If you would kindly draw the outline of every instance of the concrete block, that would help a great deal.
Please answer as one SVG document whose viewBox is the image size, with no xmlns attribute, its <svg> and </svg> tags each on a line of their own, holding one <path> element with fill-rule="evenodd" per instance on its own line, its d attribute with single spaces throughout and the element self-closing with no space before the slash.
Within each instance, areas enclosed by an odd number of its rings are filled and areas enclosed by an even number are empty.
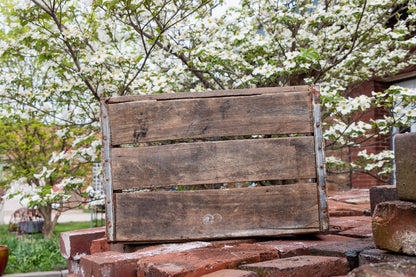
<svg viewBox="0 0 416 277">
<path fill-rule="evenodd" d="M 373 216 L 373 235 L 375 244 L 378 248 L 392 251 L 398 253 L 402 253 L 410 255 L 416 255 L 416 203 L 405 201 L 392 201 L 388 202 L 385 202 L 378 204 Z"/>
<path fill-rule="evenodd" d="M 396 180 L 396 184 L 398 195 L 400 200 L 416 201 L 416 133 L 397 134 L 394 141 L 395 147 Z"/>
<path fill-rule="evenodd" d="M 362 251 L 375 248 L 373 241 L 369 239 L 359 239 L 361 240 L 348 241 L 337 243 L 325 245 L 315 246 L 310 248 L 310 253 L 313 255 L 325 256 L 342 257 L 346 257 L 348 262 L 351 269 L 355 268 L 359 266 L 359 255 Z"/>
<path fill-rule="evenodd" d="M 387 263 L 369 264 L 361 266 L 355 269 L 348 274 L 348 277 L 399 277 L 397 276 L 404 277 L 414 277 L 416 274 L 416 264 L 412 262 L 406 261 L 396 263 Z"/>
<path fill-rule="evenodd" d="M 141 259 L 138 262 L 137 277 L 153 277 L 151 276 L 165 277 L 180 276 L 195 277 L 210 273 L 224 269 L 236 269 L 240 264 L 252 263 L 279 258 L 278 251 L 273 248 L 265 246 L 253 244 L 242 244 L 235 246 L 225 246 L 221 248 L 212 248 L 196 249 L 179 253 L 175 253 Z"/>
<path fill-rule="evenodd" d="M 322 277 L 347 274 L 350 270 L 346 258 L 337 257 L 315 256 L 299 256 L 268 261 L 252 264 L 241 265 L 239 269 L 255 271 L 259 276 L 276 277 L 284 276 L 297 277 L 303 277 L 307 276 Z"/>
<path fill-rule="evenodd" d="M 399 200 L 397 189 L 395 185 L 386 185 L 382 186 L 375 186 L 369 189 L 370 196 L 371 214 L 373 214 L 376 206 L 377 204 L 388 201 L 392 201 Z"/>
</svg>

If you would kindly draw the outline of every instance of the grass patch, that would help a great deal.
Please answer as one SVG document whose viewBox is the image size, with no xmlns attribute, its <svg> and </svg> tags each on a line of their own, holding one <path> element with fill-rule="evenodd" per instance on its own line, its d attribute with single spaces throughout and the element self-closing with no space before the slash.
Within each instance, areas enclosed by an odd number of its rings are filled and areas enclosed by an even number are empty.
<svg viewBox="0 0 416 277">
<path fill-rule="evenodd" d="M 53 238 L 49 239 L 45 239 L 42 234 L 22 235 L 12 234 L 8 232 L 8 225 L 0 225 L 0 243 L 9 246 L 9 258 L 5 273 L 6 274 L 45 271 L 61 270 L 67 268 L 67 261 L 60 255 L 59 233 L 74 230 L 90 228 L 90 221 L 86 222 L 77 222 L 59 223 L 57 224 Z"/>
<path fill-rule="evenodd" d="M 59 235 L 59 233 L 69 231 L 75 230 L 86 229 L 90 228 L 91 224 L 90 221 L 86 221 L 88 222 L 74 222 L 58 223 L 55 228 L 55 234 Z M 97 227 L 94 221 L 93 227 Z M 99 223 L 98 226 L 101 226 Z"/>
</svg>

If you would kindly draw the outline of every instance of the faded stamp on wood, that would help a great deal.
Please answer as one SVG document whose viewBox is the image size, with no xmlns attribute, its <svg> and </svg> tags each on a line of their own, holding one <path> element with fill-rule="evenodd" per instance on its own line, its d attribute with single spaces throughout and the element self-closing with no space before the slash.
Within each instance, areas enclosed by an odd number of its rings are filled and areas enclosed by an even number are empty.
<svg viewBox="0 0 416 277">
<path fill-rule="evenodd" d="M 103 169 L 106 198 L 107 234 L 110 241 L 143 243 L 209 239 L 271 236 L 307 233 L 328 230 L 328 225 L 322 136 L 319 105 L 319 92 L 315 87 L 302 86 L 294 87 L 217 91 L 202 93 L 183 93 L 109 98 L 101 100 L 101 117 L 103 144 Z"/>
</svg>

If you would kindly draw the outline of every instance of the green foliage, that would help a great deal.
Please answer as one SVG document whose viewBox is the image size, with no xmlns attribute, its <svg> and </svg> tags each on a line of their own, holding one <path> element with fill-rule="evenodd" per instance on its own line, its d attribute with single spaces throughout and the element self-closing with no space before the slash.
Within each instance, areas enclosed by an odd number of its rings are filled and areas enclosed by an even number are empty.
<svg viewBox="0 0 416 277">
<path fill-rule="evenodd" d="M 55 229 L 55 233 L 50 239 L 46 239 L 40 234 L 17 236 L 19 235 L 8 233 L 8 225 L 0 225 L 0 244 L 9 246 L 9 259 L 5 274 L 31 272 L 48 271 L 61 270 L 67 268 L 67 261 L 61 256 L 60 251 L 59 234 L 63 232 L 82 229 L 86 229 L 90 227 L 90 221 L 86 222 L 76 222 L 58 223 Z"/>
<path fill-rule="evenodd" d="M 31 235 L 25 235 L 20 237 L 14 234 L 9 234 L 7 230 L 7 224 L 0 227 L 0 244 L 7 245 L 9 248 L 9 258 L 5 273 L 19 273 L 30 272 L 45 271 L 60 270 L 66 268 L 67 261 L 60 255 L 60 247 L 58 234 L 49 239 L 45 239 L 41 234 Z"/>
</svg>

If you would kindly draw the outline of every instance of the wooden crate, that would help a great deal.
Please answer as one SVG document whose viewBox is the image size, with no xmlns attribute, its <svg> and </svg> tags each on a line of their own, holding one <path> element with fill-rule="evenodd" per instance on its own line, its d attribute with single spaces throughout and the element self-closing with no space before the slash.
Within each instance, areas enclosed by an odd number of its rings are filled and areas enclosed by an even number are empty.
<svg viewBox="0 0 416 277">
<path fill-rule="evenodd" d="M 164 94 L 107 98 L 101 101 L 101 115 L 103 146 L 103 170 L 106 199 L 107 234 L 110 241 L 119 242 L 161 242 L 227 238 L 272 236 L 327 231 L 328 219 L 325 184 L 323 148 L 318 89 L 307 86 L 298 87 L 267 88 L 190 93 Z M 247 187 L 248 182 L 260 184 L 276 184 L 278 180 L 285 180 L 278 185 Z M 224 185 L 241 188 L 210 189 Z"/>
</svg>

